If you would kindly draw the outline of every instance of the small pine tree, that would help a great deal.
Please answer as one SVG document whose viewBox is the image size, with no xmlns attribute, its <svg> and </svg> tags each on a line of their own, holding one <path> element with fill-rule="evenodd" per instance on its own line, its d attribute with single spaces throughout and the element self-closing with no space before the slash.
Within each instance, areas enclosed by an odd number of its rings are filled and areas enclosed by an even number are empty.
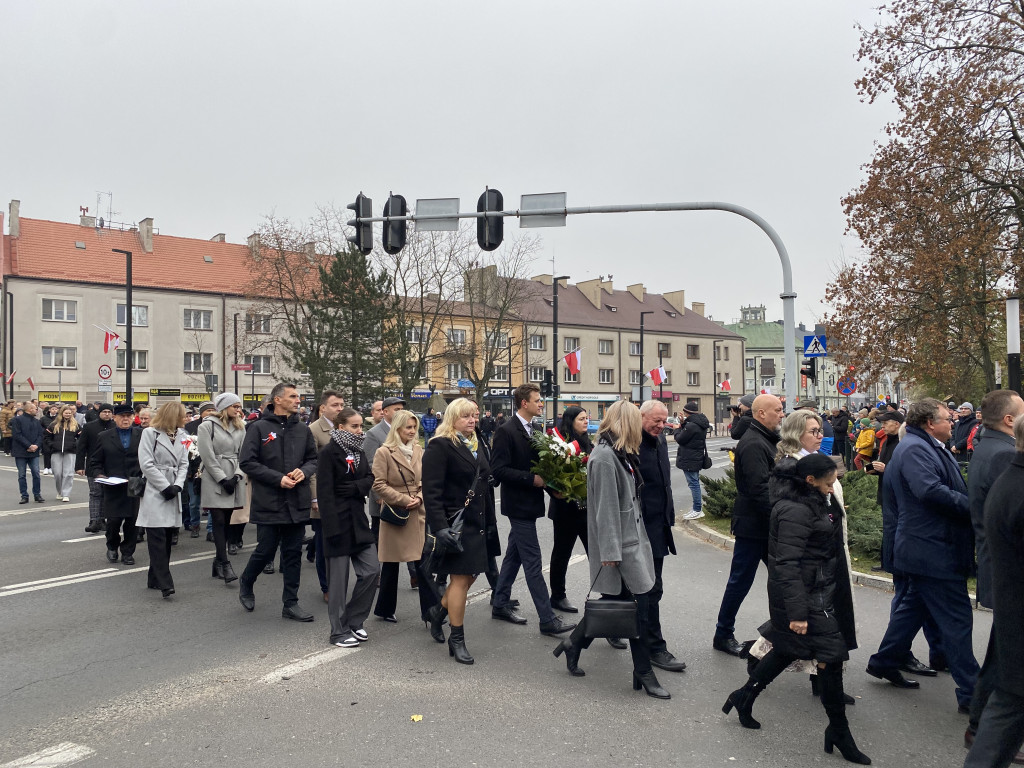
<svg viewBox="0 0 1024 768">
<path fill-rule="evenodd" d="M 856 471 L 847 473 L 841 480 L 847 517 L 848 539 L 849 547 L 854 555 L 878 560 L 881 554 L 882 536 L 882 522 L 881 509 L 876 500 L 877 489 L 880 478 L 876 475 Z"/>
<path fill-rule="evenodd" d="M 737 491 L 734 467 L 729 467 L 726 471 L 724 479 L 715 479 L 702 474 L 700 480 L 704 487 L 703 508 L 706 512 L 714 517 L 725 519 L 731 518 L 733 508 L 737 495 Z"/>
</svg>

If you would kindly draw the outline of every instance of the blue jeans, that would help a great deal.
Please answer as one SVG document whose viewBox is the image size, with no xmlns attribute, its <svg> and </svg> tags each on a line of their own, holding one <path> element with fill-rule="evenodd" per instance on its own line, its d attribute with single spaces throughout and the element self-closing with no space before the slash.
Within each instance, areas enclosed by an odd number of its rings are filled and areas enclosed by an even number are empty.
<svg viewBox="0 0 1024 768">
<path fill-rule="evenodd" d="M 716 627 L 715 637 L 725 639 L 734 638 L 736 616 L 743 601 L 749 592 L 755 578 L 759 564 L 767 561 L 768 541 L 754 538 L 736 537 L 728 582 L 723 596 Z"/>
<path fill-rule="evenodd" d="M 28 498 L 28 493 L 26 473 L 26 468 L 31 469 L 33 495 L 37 497 L 41 496 L 39 460 L 38 455 L 30 458 L 25 458 L 15 457 L 18 474 L 19 489 L 22 498 Z"/>
<path fill-rule="evenodd" d="M 700 481 L 700 471 L 684 471 L 684 475 L 691 493 L 692 499 L 692 509 L 698 511 L 702 511 L 702 497 Z"/>
<path fill-rule="evenodd" d="M 185 480 L 185 485 L 182 504 L 183 504 L 183 528 L 190 529 L 199 526 L 201 519 L 201 495 L 197 480 Z"/>
</svg>

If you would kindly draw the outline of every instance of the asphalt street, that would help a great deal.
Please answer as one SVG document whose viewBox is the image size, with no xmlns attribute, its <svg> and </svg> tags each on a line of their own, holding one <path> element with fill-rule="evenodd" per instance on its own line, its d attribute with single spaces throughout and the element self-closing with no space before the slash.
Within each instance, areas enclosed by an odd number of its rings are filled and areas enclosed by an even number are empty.
<svg viewBox="0 0 1024 768">
<path fill-rule="evenodd" d="M 237 583 L 229 586 L 210 578 L 213 544 L 183 536 L 171 559 L 177 594 L 168 601 L 146 587 L 147 550 L 140 545 L 134 567 L 106 563 L 102 536 L 85 534 L 87 485 L 76 480 L 71 503 L 19 504 L 13 460 L 0 457 L 0 765 L 168 766 L 471 765 L 488 766 L 843 765 L 842 757 L 821 751 L 826 718 L 804 675 L 785 674 L 762 695 L 754 709 L 763 729 L 751 732 L 720 712 L 726 695 L 745 681 L 745 663 L 710 649 L 715 619 L 729 568 L 730 554 L 676 531 L 679 556 L 666 559 L 662 625 L 671 650 L 689 665 L 685 673 L 657 672 L 673 699 L 659 702 L 631 689 L 629 655 L 597 641 L 580 659 L 586 677 L 569 677 L 563 660 L 551 656 L 557 641 L 538 634 L 537 617 L 522 579 L 514 591 L 530 623 L 524 627 L 491 620 L 485 589 L 478 592 L 466 614 L 466 637 L 476 665 L 458 666 L 420 624 L 417 597 L 403 577 L 396 624 L 368 620 L 369 641 L 352 650 L 328 645 L 328 620 L 312 564 L 304 562 L 299 599 L 317 617 L 311 625 L 287 621 L 280 617 L 280 575 L 262 575 L 255 586 L 257 609 L 248 615 L 237 602 Z M 903 691 L 865 675 L 864 666 L 884 632 L 891 595 L 865 586 L 855 589 L 860 646 L 847 667 L 846 689 L 858 699 L 848 716 L 860 747 L 880 766 L 961 766 L 966 718 L 957 714 L 952 679 L 946 674 L 923 680 L 919 691 Z M 768 617 L 763 569 L 739 616 L 737 636 L 747 638 Z M 589 583 L 581 546 L 569 572 L 570 599 L 581 606 Z M 990 628 L 990 613 L 975 613 L 975 649 L 980 661 Z M 678 511 L 689 509 L 683 474 L 673 471 Z M 232 560 L 239 572 L 252 550 L 256 532 L 250 525 L 244 550 Z M 729 460 L 715 448 L 731 442 L 719 438 L 710 444 L 718 475 Z M 550 523 L 540 521 L 541 545 L 550 552 Z M 43 478 L 43 496 L 54 499 L 53 478 Z M 928 654 L 920 637 L 915 650 L 925 660 Z"/>
</svg>

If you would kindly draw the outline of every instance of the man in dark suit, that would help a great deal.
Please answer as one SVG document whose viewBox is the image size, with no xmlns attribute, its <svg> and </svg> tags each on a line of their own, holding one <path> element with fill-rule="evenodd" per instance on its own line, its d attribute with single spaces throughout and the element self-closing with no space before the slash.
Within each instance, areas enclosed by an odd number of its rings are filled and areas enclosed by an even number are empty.
<svg viewBox="0 0 1024 768">
<path fill-rule="evenodd" d="M 542 571 L 542 556 L 536 529 L 536 520 L 544 516 L 544 480 L 530 470 L 538 455 L 530 443 L 534 427 L 531 419 L 542 416 L 544 407 L 538 386 L 524 383 L 514 391 L 517 413 L 495 432 L 492 450 L 492 475 L 501 485 L 501 512 L 510 520 L 510 531 L 506 550 L 493 596 L 492 618 L 525 625 L 528 620 L 509 605 L 512 587 L 522 566 L 525 573 L 527 584 L 539 616 L 541 634 L 554 636 L 573 629 L 576 625 L 565 623 L 552 609 L 547 585 Z"/>
<path fill-rule="evenodd" d="M 143 475 L 139 463 L 138 453 L 142 430 L 133 425 L 134 411 L 131 405 L 124 403 L 113 407 L 113 419 L 115 428 L 104 430 L 94 442 L 89 457 L 89 476 L 98 480 L 105 478 L 122 478 L 126 480 Z M 106 520 L 106 554 L 109 562 L 117 562 L 119 558 L 124 565 L 134 565 L 134 553 L 137 541 L 136 521 L 140 499 L 128 496 L 127 482 L 116 485 L 98 484 L 103 494 L 103 510 Z M 123 525 L 123 539 L 120 537 Z"/>
<path fill-rule="evenodd" d="M 89 523 L 84 530 L 88 533 L 97 533 L 104 530 L 105 520 L 102 509 L 103 487 L 96 483 L 94 474 L 87 471 L 88 460 L 100 434 L 114 426 L 112 419 L 113 407 L 110 403 L 98 404 L 98 410 L 90 408 L 90 413 L 96 413 L 97 417 L 89 421 L 82 427 L 76 450 L 76 475 L 87 476 L 89 491 Z"/>
</svg>

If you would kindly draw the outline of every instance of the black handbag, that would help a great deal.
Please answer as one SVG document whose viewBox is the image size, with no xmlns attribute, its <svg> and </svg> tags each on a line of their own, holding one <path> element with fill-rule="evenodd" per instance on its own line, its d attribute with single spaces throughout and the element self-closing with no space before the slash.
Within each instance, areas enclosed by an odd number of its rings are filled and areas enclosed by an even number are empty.
<svg viewBox="0 0 1024 768">
<path fill-rule="evenodd" d="M 713 463 L 705 444 L 702 466 L 703 469 L 709 469 L 712 467 Z"/>
<path fill-rule="evenodd" d="M 380 500 L 380 520 L 391 525 L 400 527 L 405 526 L 410 517 L 410 510 L 406 509 L 397 510 L 386 502 Z M 394 462 L 405 483 L 407 493 L 409 490 L 409 485 L 404 472 L 399 464 Z"/>
<path fill-rule="evenodd" d="M 133 498 L 140 498 L 144 495 L 147 481 L 145 476 L 129 476 L 126 485 L 127 496 Z"/>
<path fill-rule="evenodd" d="M 588 596 L 585 602 L 584 615 L 584 633 L 587 638 L 621 638 L 638 639 L 640 635 L 636 599 L 599 598 L 592 599 Z M 603 567 L 602 565 L 591 586 L 591 592 Z"/>
</svg>

